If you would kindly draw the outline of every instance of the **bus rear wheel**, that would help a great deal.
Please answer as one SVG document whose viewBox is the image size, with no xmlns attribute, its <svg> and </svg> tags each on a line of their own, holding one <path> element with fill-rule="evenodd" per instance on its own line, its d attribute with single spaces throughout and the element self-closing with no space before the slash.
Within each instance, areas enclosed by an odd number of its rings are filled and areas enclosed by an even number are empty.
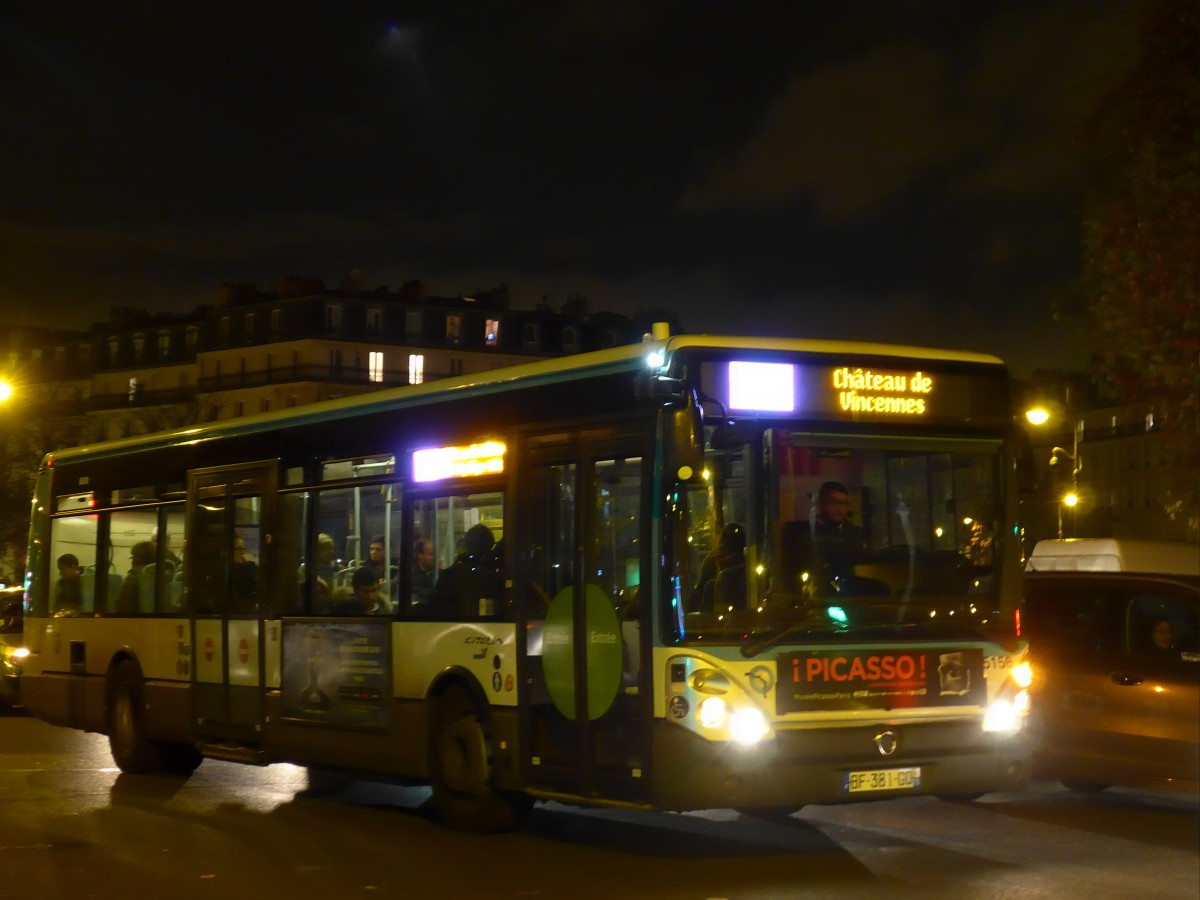
<svg viewBox="0 0 1200 900">
<path fill-rule="evenodd" d="M 474 832 L 491 832 L 508 830 L 516 826 L 519 800 L 497 791 L 493 785 L 490 742 L 485 721 L 475 702 L 464 688 L 455 685 L 448 688 L 436 699 L 432 716 L 429 771 L 434 809 L 443 822 L 456 829 Z"/>
</svg>

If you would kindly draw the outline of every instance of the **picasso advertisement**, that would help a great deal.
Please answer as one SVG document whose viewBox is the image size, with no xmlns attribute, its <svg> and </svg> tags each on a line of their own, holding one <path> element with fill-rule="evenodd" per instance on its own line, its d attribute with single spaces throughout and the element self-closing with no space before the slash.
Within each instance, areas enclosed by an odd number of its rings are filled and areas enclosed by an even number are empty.
<svg viewBox="0 0 1200 900">
<path fill-rule="evenodd" d="M 784 654 L 778 658 L 779 672 L 778 711 L 782 713 L 824 710 L 881 709 L 985 704 L 986 700 L 982 650 L 950 648 L 892 650 L 891 649 L 824 649 Z"/>
<path fill-rule="evenodd" d="M 371 622 L 290 621 L 283 624 L 282 673 L 283 712 L 287 719 L 334 725 L 371 728 L 384 727 L 387 717 L 387 701 L 390 691 L 390 623 Z"/>
</svg>

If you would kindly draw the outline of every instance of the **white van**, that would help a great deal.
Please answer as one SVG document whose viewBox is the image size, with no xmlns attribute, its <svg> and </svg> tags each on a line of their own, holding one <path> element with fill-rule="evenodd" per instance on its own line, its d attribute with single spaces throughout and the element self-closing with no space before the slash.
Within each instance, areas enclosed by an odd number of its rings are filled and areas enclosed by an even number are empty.
<svg viewBox="0 0 1200 900">
<path fill-rule="evenodd" d="M 1118 539 L 1112 538 L 1075 538 L 1038 541 L 1026 565 L 1027 572 L 1062 571 L 1103 572 L 1132 572 L 1171 575 L 1200 575 L 1200 546 L 1181 542 Z"/>
</svg>

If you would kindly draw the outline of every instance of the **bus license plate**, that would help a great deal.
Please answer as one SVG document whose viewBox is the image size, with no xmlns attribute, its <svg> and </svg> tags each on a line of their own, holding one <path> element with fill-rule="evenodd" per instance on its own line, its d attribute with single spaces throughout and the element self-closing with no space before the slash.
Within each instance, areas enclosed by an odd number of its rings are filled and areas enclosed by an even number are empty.
<svg viewBox="0 0 1200 900">
<path fill-rule="evenodd" d="M 844 790 L 848 793 L 895 790 L 910 790 L 920 787 L 921 773 L 920 767 L 846 772 L 844 778 Z"/>
</svg>

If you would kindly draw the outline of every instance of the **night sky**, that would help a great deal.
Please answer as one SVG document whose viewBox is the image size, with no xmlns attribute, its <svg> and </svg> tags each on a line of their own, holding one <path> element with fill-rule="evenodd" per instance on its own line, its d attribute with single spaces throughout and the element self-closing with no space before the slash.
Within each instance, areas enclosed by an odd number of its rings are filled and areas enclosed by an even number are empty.
<svg viewBox="0 0 1200 900">
<path fill-rule="evenodd" d="M 574 2 L 174 2 L 6 0 L 0 5 L 0 302 L 10 323 L 86 328 L 116 305 L 182 312 L 213 300 L 222 281 L 272 286 L 284 275 L 313 276 L 335 286 L 352 274 L 367 288 L 421 279 L 429 294 L 453 296 L 507 283 L 518 309 L 582 294 L 596 310 L 675 309 L 686 330 L 888 340 L 997 352 L 1021 371 L 1082 363 L 1073 331 L 1051 321 L 1051 301 L 1069 291 L 1079 268 L 1079 204 L 1095 166 L 1073 136 L 1099 94 L 1132 67 L 1137 51 L 1137 7 L 1107 0 L 688 2 L 581 0 Z"/>
</svg>

